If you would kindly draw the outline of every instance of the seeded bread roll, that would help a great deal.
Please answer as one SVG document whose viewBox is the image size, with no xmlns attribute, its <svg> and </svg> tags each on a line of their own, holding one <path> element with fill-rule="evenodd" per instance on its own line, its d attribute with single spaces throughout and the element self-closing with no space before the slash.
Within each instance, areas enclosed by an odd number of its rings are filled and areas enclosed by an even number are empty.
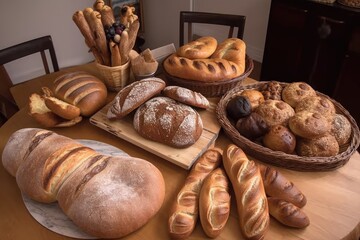
<svg viewBox="0 0 360 240">
<path fill-rule="evenodd" d="M 177 55 L 183 57 L 191 59 L 202 59 L 209 58 L 215 51 L 217 47 L 217 41 L 214 37 L 206 36 L 207 37 L 202 37 L 183 45 L 179 47 L 177 51 Z"/>
<path fill-rule="evenodd" d="M 307 97 L 311 96 L 315 96 L 316 94 L 315 90 L 308 84 L 304 82 L 294 82 L 285 86 L 282 91 L 282 100 L 289 104 L 291 106 L 295 108 L 297 104 Z"/>
<path fill-rule="evenodd" d="M 315 138 L 319 137 L 330 131 L 331 127 L 331 124 L 328 119 L 324 116 L 316 112 L 300 111 L 302 112 L 297 112 L 289 121 L 289 127 L 294 134 L 303 138 L 309 138 L 307 139 Z"/>
<path fill-rule="evenodd" d="M 188 106 L 166 97 L 156 97 L 149 100 L 137 109 L 134 116 L 133 123 L 134 128 L 142 137 L 177 148 L 185 148 L 195 143 L 201 136 L 203 129 L 203 124 L 200 115 L 195 110 Z"/>
<path fill-rule="evenodd" d="M 305 98 L 300 102 L 296 105 L 295 112 L 306 111 L 312 112 L 316 112 L 329 118 L 329 119 L 334 117 L 335 112 L 336 112 L 334 104 L 327 98 L 323 96 L 311 96 Z"/>
<path fill-rule="evenodd" d="M 335 114 L 331 126 L 331 134 L 335 137 L 337 141 L 340 146 L 346 143 L 347 143 L 351 136 L 352 128 L 351 130 L 351 125 L 349 121 L 344 115 L 340 114 Z"/>
<path fill-rule="evenodd" d="M 64 74 L 55 79 L 53 85 L 53 90 L 54 96 L 62 100 L 79 108 L 82 116 L 89 117 L 105 105 L 107 96 L 107 90 L 105 84 L 101 80 L 94 76 L 82 71 L 78 71 Z"/>
<path fill-rule="evenodd" d="M 339 152 L 339 145 L 334 136 L 329 133 L 324 135 L 320 137 L 311 139 L 299 138 L 297 142 L 296 149 L 297 154 L 301 156 L 314 157 L 325 157 L 336 156 Z"/>
<path fill-rule="evenodd" d="M 274 100 L 270 99 L 265 101 L 257 107 L 254 111 L 261 116 L 268 125 L 268 126 L 281 125 L 287 126 L 289 120 L 295 113 L 294 109 L 288 104 L 286 102 L 279 100 Z"/>
<path fill-rule="evenodd" d="M 166 96 L 180 102 L 194 107 L 203 108 L 205 109 L 209 107 L 210 104 L 206 97 L 205 97 L 200 93 L 193 91 L 189 89 L 177 86 L 168 86 L 163 89 L 162 93 Z"/>
<path fill-rule="evenodd" d="M 110 119 L 121 119 L 144 103 L 152 97 L 160 93 L 164 89 L 166 85 L 164 81 L 159 78 L 151 77 L 153 78 L 147 78 L 133 83 L 121 89 L 114 99 L 107 113 L 107 117 Z"/>
</svg>

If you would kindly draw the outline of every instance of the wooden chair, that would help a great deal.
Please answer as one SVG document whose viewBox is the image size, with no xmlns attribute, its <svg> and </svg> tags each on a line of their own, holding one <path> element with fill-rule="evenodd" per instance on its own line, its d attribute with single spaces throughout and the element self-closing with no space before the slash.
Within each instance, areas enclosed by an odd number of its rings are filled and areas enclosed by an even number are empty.
<svg viewBox="0 0 360 240">
<path fill-rule="evenodd" d="M 49 51 L 54 72 L 55 71 L 59 71 L 58 61 L 56 55 L 51 36 L 45 36 L 25 42 L 0 50 L 0 87 L 1 85 L 0 94 L 0 123 L 2 119 L 9 119 L 12 115 L 18 111 L 18 107 L 15 102 L 10 92 L 10 88 L 14 85 L 9 76 L 4 66 L 4 64 L 8 63 L 13 61 L 36 53 L 40 53 L 46 74 L 50 74 L 50 71 L 45 52 L 47 50 Z"/>
<path fill-rule="evenodd" d="M 236 37 L 241 39 L 243 38 L 244 30 L 245 26 L 246 16 L 240 15 L 235 15 L 215 13 L 200 12 L 186 11 L 180 11 L 180 31 L 179 38 L 180 36 L 179 42 L 180 46 L 184 45 L 185 37 L 185 23 L 187 23 L 188 35 L 188 42 L 192 41 L 192 34 L 193 36 L 192 25 L 194 23 L 200 23 L 218 25 L 229 26 L 228 38 L 233 37 L 235 27 L 238 31 Z"/>
</svg>

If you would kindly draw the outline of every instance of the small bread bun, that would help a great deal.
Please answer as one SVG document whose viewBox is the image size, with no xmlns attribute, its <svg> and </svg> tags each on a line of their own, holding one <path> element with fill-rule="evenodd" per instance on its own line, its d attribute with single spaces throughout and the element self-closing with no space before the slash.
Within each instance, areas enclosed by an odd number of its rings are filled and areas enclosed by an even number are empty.
<svg viewBox="0 0 360 240">
<path fill-rule="evenodd" d="M 337 141 L 340 146 L 346 143 L 347 143 L 350 138 L 351 134 L 352 131 L 350 122 L 349 121 L 344 115 L 340 114 L 335 114 L 331 126 L 331 134 L 335 137 Z"/>
<path fill-rule="evenodd" d="M 328 119 L 324 116 L 318 113 L 314 112 L 304 111 L 300 111 L 302 112 L 297 112 L 289 121 L 289 126 L 291 130 L 294 134 L 303 138 L 309 138 L 307 139 L 315 138 L 319 137 L 330 131 L 331 127 L 331 125 Z"/>
<path fill-rule="evenodd" d="M 309 96 L 311 97 L 307 97 L 300 102 L 296 105 L 295 112 L 305 111 L 316 112 L 327 117 L 332 118 L 336 112 L 334 104 L 327 98 L 323 96 Z"/>
<path fill-rule="evenodd" d="M 252 110 L 251 104 L 248 98 L 243 96 L 236 96 L 229 101 L 226 107 L 227 114 L 235 121 L 236 121 L 241 118 L 245 117 L 251 114 Z"/>
<path fill-rule="evenodd" d="M 339 146 L 337 141 L 334 136 L 333 137 L 330 133 L 325 135 L 318 138 L 311 139 L 299 138 L 297 142 L 296 149 L 297 154 L 301 156 L 314 157 L 328 157 L 335 156 L 339 151 Z"/>
<path fill-rule="evenodd" d="M 270 99 L 265 101 L 257 107 L 254 111 L 258 113 L 261 117 L 262 116 L 266 123 L 270 126 L 278 125 L 280 124 L 286 126 L 290 117 L 294 116 L 295 112 L 293 108 L 288 104 L 283 101 L 279 100 L 272 100 Z"/>
<path fill-rule="evenodd" d="M 266 122 L 260 115 L 253 111 L 250 115 L 244 118 L 240 118 L 237 122 L 236 124 L 236 128 L 239 132 L 242 135 L 247 138 L 251 140 L 254 140 L 262 136 L 268 131 L 269 127 Z"/>
<path fill-rule="evenodd" d="M 260 91 L 252 89 L 247 89 L 243 91 L 242 91 L 240 95 L 243 96 L 247 97 L 249 99 L 252 109 L 254 109 L 260 105 L 263 101 L 264 103 L 264 97 L 262 93 Z"/>
<path fill-rule="evenodd" d="M 45 103 L 48 108 L 53 112 L 59 116 L 65 119 L 71 120 L 79 116 L 80 116 L 80 108 L 77 107 L 71 104 L 69 104 L 57 98 L 53 97 L 45 97 Z"/>
<path fill-rule="evenodd" d="M 263 94 L 265 100 L 271 99 L 274 100 L 282 100 L 282 91 L 283 87 L 281 86 L 279 82 L 275 81 L 271 81 L 266 84 L 265 83 L 261 89 L 261 93 Z"/>
<path fill-rule="evenodd" d="M 282 125 L 276 125 L 271 127 L 267 134 L 264 135 L 263 142 L 264 146 L 269 148 L 275 151 L 279 151 L 290 154 L 294 152 L 296 145 L 296 138 L 294 134 L 286 127 Z"/>
<path fill-rule="evenodd" d="M 316 94 L 315 90 L 308 84 L 304 82 L 294 82 L 285 86 L 282 91 L 282 100 L 289 104 L 291 106 L 295 108 L 297 104 L 307 97 L 311 96 L 315 96 Z"/>
</svg>

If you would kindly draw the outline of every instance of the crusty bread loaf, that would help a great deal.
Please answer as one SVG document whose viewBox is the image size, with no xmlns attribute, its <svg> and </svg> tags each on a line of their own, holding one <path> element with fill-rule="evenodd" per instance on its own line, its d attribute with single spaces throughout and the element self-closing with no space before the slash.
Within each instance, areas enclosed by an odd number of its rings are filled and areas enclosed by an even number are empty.
<svg viewBox="0 0 360 240">
<path fill-rule="evenodd" d="M 71 139 L 43 129 L 26 128 L 14 132 L 5 146 L 2 157 L 3 166 L 12 174 L 16 176 L 16 180 L 21 191 L 33 200 L 47 203 L 58 200 L 59 205 L 70 219 L 85 232 L 99 238 L 120 238 L 138 229 L 150 220 L 160 208 L 163 202 L 165 193 L 165 186 L 163 178 L 159 170 L 146 160 L 132 157 L 121 156 L 115 157 L 101 154 Z"/>
<path fill-rule="evenodd" d="M 203 130 L 203 124 L 199 113 L 189 106 L 178 102 L 167 97 L 156 97 L 149 100 L 137 109 L 134 116 L 133 123 L 134 128 L 139 134 L 145 138 L 177 148 L 183 148 L 193 145 L 200 137 Z"/>
<path fill-rule="evenodd" d="M 301 208 L 301 207 L 305 206 L 307 201 L 305 195 L 290 181 L 280 172 L 275 169 L 275 168 L 258 163 L 263 181 L 265 189 L 266 194 L 269 196 L 279 198 L 291 203 Z"/>
<path fill-rule="evenodd" d="M 215 238 L 221 233 L 227 222 L 230 212 L 230 184 L 227 176 L 225 171 L 221 168 L 217 168 L 208 175 L 205 179 L 201 188 L 199 200 L 199 212 L 201 224 L 208 237 Z"/>
<path fill-rule="evenodd" d="M 236 199 L 239 218 L 240 228 L 245 239 L 263 239 L 269 225 L 269 213 L 267 200 L 266 196 L 260 171 L 254 161 L 250 161 L 242 150 L 234 144 L 229 144 L 225 149 L 223 155 L 223 161 L 224 167 L 233 187 Z"/>
<path fill-rule="evenodd" d="M 303 228 L 307 227 L 310 223 L 310 221 L 306 214 L 299 208 L 293 204 L 286 201 L 282 199 L 272 197 L 268 197 L 269 213 L 270 211 L 271 217 L 272 216 L 284 225 L 296 228 Z"/>
<path fill-rule="evenodd" d="M 92 75 L 82 71 L 75 71 L 77 72 L 66 73 L 60 76 L 54 80 L 53 87 L 53 92 L 56 97 L 64 101 L 80 108 L 81 115 L 86 117 L 90 116 L 100 109 L 106 103 L 107 91 L 105 84 L 100 80 L 96 77 Z"/>
<path fill-rule="evenodd" d="M 212 148 L 205 151 L 194 164 L 191 169 L 189 174 L 186 179 L 184 184 L 177 195 L 171 208 L 168 224 L 168 228 L 171 239 L 184 239 L 190 236 L 194 229 L 199 215 L 199 195 L 204 180 L 208 175 L 211 172 L 221 164 L 222 158 L 221 152 L 218 149 Z"/>
<path fill-rule="evenodd" d="M 208 36 L 204 36 L 206 37 L 201 37 L 193 41 L 189 42 L 178 48 L 177 53 L 178 56 L 183 57 L 190 59 L 202 59 L 209 58 L 215 51 L 217 47 L 217 41 L 214 37 Z"/>
<path fill-rule="evenodd" d="M 122 118 L 137 108 L 151 98 L 161 92 L 161 90 L 165 88 L 166 84 L 161 78 L 152 77 L 135 82 L 123 88 L 119 92 L 115 97 L 107 113 L 107 118 L 112 119 L 118 119 Z"/>
<path fill-rule="evenodd" d="M 206 97 L 204 97 L 201 93 L 195 92 L 189 89 L 183 87 L 177 86 L 168 86 L 163 89 L 162 93 L 166 96 L 180 102 L 194 107 L 203 108 L 205 109 L 209 107 L 210 104 Z"/>
</svg>

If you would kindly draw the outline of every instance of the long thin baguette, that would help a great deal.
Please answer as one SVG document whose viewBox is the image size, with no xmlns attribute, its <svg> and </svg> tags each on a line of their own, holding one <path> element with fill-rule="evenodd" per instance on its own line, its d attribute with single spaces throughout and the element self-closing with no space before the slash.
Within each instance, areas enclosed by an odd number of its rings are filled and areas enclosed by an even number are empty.
<svg viewBox="0 0 360 240">
<path fill-rule="evenodd" d="M 250 161 L 242 150 L 234 144 L 229 144 L 224 151 L 223 164 L 228 176 L 232 184 L 235 194 L 238 211 L 240 226 L 243 236 L 247 239 L 257 240 L 258 239 L 263 239 L 268 228 L 269 224 L 269 213 L 267 200 L 259 168 L 254 161 Z"/>
<path fill-rule="evenodd" d="M 212 148 L 214 149 L 208 149 L 197 161 L 193 166 L 190 172 L 185 181 L 184 185 L 179 192 L 172 207 L 168 223 L 168 227 L 171 238 L 176 239 L 184 239 L 190 236 L 194 229 L 198 218 L 199 212 L 199 197 L 200 191 L 203 181 L 208 175 L 208 174 L 219 166 L 222 160 L 222 156 L 219 150 Z"/>
</svg>

